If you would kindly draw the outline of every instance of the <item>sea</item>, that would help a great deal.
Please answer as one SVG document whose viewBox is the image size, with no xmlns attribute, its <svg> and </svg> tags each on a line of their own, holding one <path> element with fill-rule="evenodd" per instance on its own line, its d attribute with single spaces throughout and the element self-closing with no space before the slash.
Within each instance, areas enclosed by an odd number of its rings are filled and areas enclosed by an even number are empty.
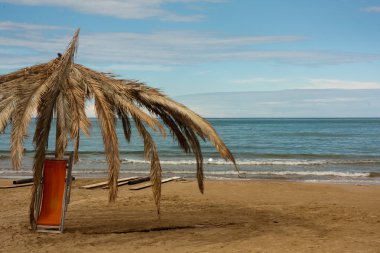
<svg viewBox="0 0 380 253">
<path fill-rule="evenodd" d="M 380 118 L 301 118 L 210 118 L 209 121 L 229 148 L 236 159 L 239 172 L 235 170 L 233 164 L 222 159 L 210 143 L 202 142 L 202 149 L 204 160 L 204 170 L 206 179 L 215 180 L 278 180 L 359 184 L 380 184 Z M 96 119 L 91 119 L 92 124 L 91 137 L 81 135 L 79 161 L 73 168 L 73 175 L 79 178 L 99 178 L 107 176 L 107 165 L 104 153 L 103 139 Z M 183 153 L 179 148 L 177 142 L 173 140 L 168 130 L 167 137 L 163 139 L 158 133 L 152 132 L 158 149 L 164 177 L 177 176 L 191 179 L 196 177 L 196 161 L 192 155 Z M 149 174 L 149 161 L 144 160 L 143 151 L 143 143 L 136 129 L 132 127 L 132 137 L 129 144 L 124 138 L 121 124 L 117 124 L 117 133 L 119 140 L 121 167 L 121 176 L 144 176 Z M 32 176 L 34 148 L 32 141 L 36 122 L 32 120 L 25 143 L 25 153 L 21 170 L 15 170 L 11 167 L 10 156 L 10 126 L 0 137 L 0 178 L 23 178 Z M 49 150 L 53 151 L 54 145 L 55 131 L 53 126 L 49 142 Z M 69 143 L 68 150 L 72 147 Z"/>
</svg>

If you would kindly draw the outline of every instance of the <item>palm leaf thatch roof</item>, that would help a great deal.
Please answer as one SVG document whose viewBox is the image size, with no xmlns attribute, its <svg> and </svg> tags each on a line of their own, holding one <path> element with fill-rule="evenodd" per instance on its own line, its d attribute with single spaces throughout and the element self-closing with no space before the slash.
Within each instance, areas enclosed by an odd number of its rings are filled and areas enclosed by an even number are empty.
<svg viewBox="0 0 380 253">
<path fill-rule="evenodd" d="M 0 75 L 0 132 L 4 131 L 7 125 L 11 125 L 11 158 L 14 169 L 20 168 L 23 154 L 23 143 L 27 135 L 28 126 L 34 113 L 37 112 L 36 125 L 33 141 L 35 145 L 35 153 L 33 169 L 34 183 L 30 208 L 30 221 L 34 229 L 35 222 L 33 213 L 37 186 L 42 176 L 42 169 L 48 145 L 49 132 L 54 114 L 56 118 L 56 139 L 55 154 L 57 158 L 61 158 L 67 148 L 69 139 L 73 142 L 74 158 L 78 161 L 78 155 L 80 131 L 89 136 L 91 125 L 85 113 L 85 100 L 93 99 L 104 143 L 105 154 L 108 165 L 109 195 L 109 200 L 114 201 L 117 195 L 117 182 L 120 166 L 118 140 L 115 127 L 117 119 L 121 120 L 126 140 L 129 141 L 131 137 L 131 124 L 134 123 L 144 142 L 144 149 L 145 159 L 150 160 L 151 166 L 150 173 L 154 198 L 159 213 L 160 208 L 161 188 L 161 167 L 156 145 L 147 127 L 160 132 L 165 136 L 164 124 L 184 152 L 194 154 L 196 159 L 197 175 L 199 188 L 202 193 L 204 189 L 203 178 L 203 160 L 199 138 L 204 141 L 209 140 L 224 159 L 235 163 L 234 157 L 213 128 L 207 121 L 183 105 L 169 98 L 157 90 L 136 81 L 115 79 L 112 75 L 98 72 L 79 64 L 73 63 L 78 44 L 79 28 L 75 33 L 65 53 L 57 58 L 46 63 L 32 66 L 4 75 Z"/>
</svg>

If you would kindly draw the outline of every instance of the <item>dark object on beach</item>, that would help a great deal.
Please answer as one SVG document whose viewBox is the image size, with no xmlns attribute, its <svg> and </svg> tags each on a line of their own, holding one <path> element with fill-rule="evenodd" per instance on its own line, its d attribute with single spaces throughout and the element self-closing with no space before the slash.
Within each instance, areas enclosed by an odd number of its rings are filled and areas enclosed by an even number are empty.
<svg viewBox="0 0 380 253">
<path fill-rule="evenodd" d="M 137 177 L 134 179 L 130 179 L 132 180 L 118 182 L 118 187 L 121 186 L 125 185 L 129 185 L 129 182 L 133 180 L 139 180 L 142 178 L 137 178 Z M 108 189 L 109 187 L 110 186 L 106 186 L 102 187 L 102 189 Z M 149 176 L 147 180 L 144 180 L 144 182 L 150 180 L 150 178 Z"/>
<path fill-rule="evenodd" d="M 82 186 L 78 188 L 85 189 L 93 189 L 101 187 L 104 187 L 104 189 L 109 188 L 107 185 L 109 183 L 108 179 L 107 181 L 104 181 L 91 184 Z M 118 185 L 122 182 L 128 181 L 131 180 L 138 178 L 136 177 L 129 177 L 125 178 L 121 178 L 117 180 L 118 184 Z"/>
<path fill-rule="evenodd" d="M 25 179 L 21 179 L 15 180 L 14 179 L 13 184 L 22 184 L 29 183 L 33 182 L 34 179 L 32 178 L 29 178 Z M 74 175 L 73 177 L 72 175 L 72 181 L 76 180 L 75 179 Z"/>
<path fill-rule="evenodd" d="M 0 189 L 6 189 L 17 188 L 31 186 L 33 185 L 32 181 L 31 183 L 18 184 L 14 185 L 12 184 L 10 185 L 6 185 L 0 186 Z"/>
<path fill-rule="evenodd" d="M 151 182 L 147 182 L 147 183 L 129 188 L 129 190 L 139 190 L 147 188 L 153 186 Z M 170 182 L 172 181 L 181 179 L 181 177 L 170 177 L 172 178 L 167 178 L 162 180 L 161 183 L 165 183 Z"/>
<path fill-rule="evenodd" d="M 31 178 L 26 178 L 28 179 L 23 179 L 15 180 L 14 179 L 13 184 L 22 184 L 34 182 L 32 181 L 35 179 Z"/>
<path fill-rule="evenodd" d="M 109 189 L 108 183 L 109 183 L 108 179 L 107 181 L 104 181 L 92 184 L 84 185 L 78 188 L 85 189 L 93 189 L 97 188 L 102 187 L 102 189 Z M 117 184 L 118 186 L 123 183 L 126 183 L 131 180 L 136 179 L 138 178 L 136 177 L 127 177 L 125 178 L 120 178 L 117 180 Z"/>
<path fill-rule="evenodd" d="M 90 136 L 91 123 L 85 111 L 87 101 L 93 101 L 104 143 L 105 155 L 108 165 L 109 202 L 115 201 L 117 194 L 118 180 L 121 164 L 119 154 L 119 144 L 116 128 L 117 119 L 121 120 L 125 138 L 129 142 L 131 137 L 132 123 L 136 126 L 136 130 L 143 139 L 145 160 L 150 161 L 150 176 L 155 204 L 159 213 L 160 208 L 162 172 L 156 144 L 148 128 L 160 132 L 162 136 L 166 136 L 166 130 L 170 131 L 170 135 L 177 141 L 180 148 L 186 153 L 193 153 L 196 160 L 196 172 L 199 189 L 203 193 L 204 189 L 203 158 L 200 140 L 209 141 L 226 161 L 231 161 L 236 167 L 235 158 L 208 121 L 183 105 L 169 98 L 157 89 L 149 87 L 139 81 L 117 79 L 111 74 L 96 71 L 74 62 L 79 38 L 79 28 L 75 33 L 67 49 L 62 55 L 46 63 L 32 66 L 4 75 L 0 75 L 1 96 L 0 101 L 0 133 L 8 125 L 12 126 L 11 133 L 11 159 L 13 168 L 17 169 L 21 168 L 24 144 L 32 117 L 36 115 L 34 136 L 35 152 L 33 168 L 34 188 L 33 186 L 30 208 L 30 222 L 34 230 L 36 222 L 34 212 L 38 184 L 42 178 L 43 166 L 47 150 L 50 131 L 53 121 L 56 125 L 55 158 L 61 160 L 70 143 L 74 152 L 74 162 L 78 162 L 78 154 L 80 139 L 80 132 Z"/>
<path fill-rule="evenodd" d="M 128 181 L 127 185 L 128 183 L 128 185 L 132 185 L 148 181 L 150 180 L 150 177 L 142 177 L 144 178 L 139 178 L 134 180 Z"/>
</svg>

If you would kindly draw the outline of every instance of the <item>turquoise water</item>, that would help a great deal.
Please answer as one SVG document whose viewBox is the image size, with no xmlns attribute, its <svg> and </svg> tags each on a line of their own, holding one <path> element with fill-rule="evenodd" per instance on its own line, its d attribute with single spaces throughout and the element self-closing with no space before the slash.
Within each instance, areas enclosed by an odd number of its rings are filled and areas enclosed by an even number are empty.
<svg viewBox="0 0 380 253">
<path fill-rule="evenodd" d="M 219 134 L 235 156 L 239 168 L 243 176 L 248 179 L 282 179 L 289 180 L 369 183 L 380 184 L 380 177 L 369 177 L 380 172 L 380 119 L 209 119 Z M 92 134 L 90 138 L 82 136 L 80 143 L 80 162 L 74 166 L 74 174 L 80 177 L 100 177 L 106 174 L 107 166 L 103 152 L 102 136 L 96 121 L 92 120 Z M 191 177 L 195 177 L 195 162 L 194 158 L 181 152 L 176 143 L 172 141 L 170 132 L 165 140 L 157 134 L 153 134 L 158 148 L 164 174 Z M 143 144 L 136 130 L 132 129 L 133 135 L 130 144 L 124 140 L 121 125 L 117 129 L 120 145 L 120 158 L 122 162 L 122 174 L 137 175 L 148 173 L 149 165 L 143 158 Z M 21 176 L 31 175 L 31 168 L 33 153 L 33 146 L 31 142 L 34 126 L 32 121 L 29 132 L 30 138 L 25 142 L 26 153 L 22 169 L 18 171 L 11 170 L 9 159 L 9 128 L 0 138 L 0 177 Z M 203 149 L 206 178 L 226 178 L 233 179 L 238 178 L 233 166 L 229 163 L 222 160 L 210 144 L 204 142 Z M 54 148 L 54 138 L 50 138 L 50 146 Z M 54 129 L 50 136 L 55 136 Z"/>
</svg>

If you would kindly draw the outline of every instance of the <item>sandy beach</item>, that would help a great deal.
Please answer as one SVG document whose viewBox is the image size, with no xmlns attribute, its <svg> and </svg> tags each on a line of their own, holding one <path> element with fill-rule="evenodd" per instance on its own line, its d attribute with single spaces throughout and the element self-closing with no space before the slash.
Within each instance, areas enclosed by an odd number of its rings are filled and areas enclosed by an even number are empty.
<svg viewBox="0 0 380 253">
<path fill-rule="evenodd" d="M 85 190 L 78 187 L 98 180 L 75 180 L 73 184 L 71 198 L 67 214 L 64 234 L 35 233 L 30 230 L 28 222 L 28 211 L 30 187 L 11 189 L 2 189 L 0 196 L 1 209 L 0 216 L 0 252 L 231 252 L 380 252 L 380 186 L 356 185 L 334 185 L 277 181 L 207 181 L 204 195 L 200 194 L 195 181 L 182 181 L 163 184 L 161 208 L 161 217 L 158 218 L 150 189 L 131 191 L 125 186 L 119 188 L 119 197 L 115 204 L 108 204 L 108 191 L 103 189 Z M 0 185 L 8 184 L 12 180 L 0 179 Z"/>
</svg>

